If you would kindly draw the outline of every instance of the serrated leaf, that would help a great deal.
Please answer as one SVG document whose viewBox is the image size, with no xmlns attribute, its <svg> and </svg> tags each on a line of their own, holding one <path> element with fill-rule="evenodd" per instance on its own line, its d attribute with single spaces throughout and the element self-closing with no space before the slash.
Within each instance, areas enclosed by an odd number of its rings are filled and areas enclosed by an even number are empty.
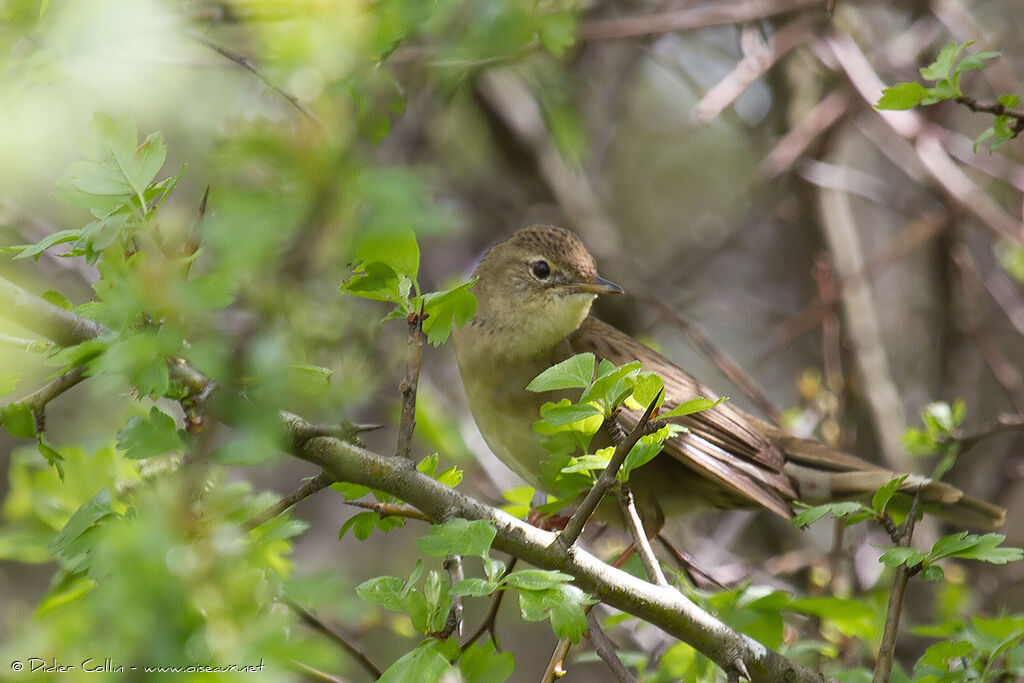
<svg viewBox="0 0 1024 683">
<path fill-rule="evenodd" d="M 452 596 L 467 597 L 483 597 L 491 594 L 498 588 L 497 584 L 491 581 L 485 579 L 472 577 L 464 579 L 456 583 L 451 589 Z"/>
<path fill-rule="evenodd" d="M 934 62 L 927 66 L 920 69 L 921 76 L 926 79 L 932 81 L 940 81 L 950 77 L 955 62 L 962 51 L 973 43 L 973 41 L 966 42 L 961 44 L 954 41 L 943 48 L 937 56 Z"/>
<path fill-rule="evenodd" d="M 531 381 L 526 387 L 529 392 L 540 392 L 576 388 L 585 388 L 589 386 L 594 373 L 595 355 L 588 352 L 575 355 L 547 369 Z"/>
<path fill-rule="evenodd" d="M 442 557 L 449 555 L 471 555 L 486 556 L 496 534 L 496 528 L 488 520 L 477 520 L 473 521 L 457 518 L 440 525 L 430 525 L 429 535 L 420 537 L 416 542 L 420 552 L 431 556 Z"/>
<path fill-rule="evenodd" d="M 456 466 L 452 466 L 436 475 L 435 480 L 451 488 L 454 488 L 460 484 L 463 478 L 463 471 Z"/>
<path fill-rule="evenodd" d="M 575 12 L 557 12 L 540 17 L 540 26 L 538 32 L 538 37 L 542 45 L 553 55 L 557 57 L 562 56 L 568 48 L 572 46 L 575 42 L 577 19 Z"/>
<path fill-rule="evenodd" d="M 633 386 L 633 399 L 644 409 L 661 394 L 659 399 L 658 406 L 662 404 L 664 400 L 664 382 L 660 376 L 652 372 L 641 372 L 636 376 Z"/>
<path fill-rule="evenodd" d="M 111 498 L 109 490 L 105 488 L 97 492 L 85 503 L 74 512 L 60 531 L 51 542 L 47 544 L 47 548 L 56 555 L 62 555 L 71 543 L 80 537 L 84 532 L 109 515 L 113 514 L 111 506 Z"/>
<path fill-rule="evenodd" d="M 573 580 L 573 576 L 554 570 L 521 570 L 508 575 L 502 582 L 518 589 L 540 591 Z"/>
<path fill-rule="evenodd" d="M 453 327 L 462 327 L 472 318 L 476 311 L 477 302 L 474 294 L 468 290 L 476 283 L 476 279 L 445 291 L 430 293 L 424 296 L 424 311 L 423 330 L 429 342 L 435 346 L 440 346 L 450 337 Z"/>
<path fill-rule="evenodd" d="M 7 405 L 0 410 L 0 421 L 8 432 L 13 436 L 21 438 L 34 438 L 36 434 L 36 424 L 34 415 L 30 407 L 25 403 L 18 402 Z"/>
<path fill-rule="evenodd" d="M 377 605 L 389 610 L 403 612 L 405 611 L 406 588 L 406 582 L 396 576 L 378 576 L 365 581 L 357 586 L 355 590 L 358 596 L 366 602 Z"/>
<path fill-rule="evenodd" d="M 415 282 L 418 272 L 420 253 L 415 232 L 410 229 L 395 229 L 393 230 L 376 230 L 364 236 L 357 250 L 356 258 L 365 265 L 377 263 L 387 266 L 399 275 L 405 275 Z"/>
<path fill-rule="evenodd" d="M 880 556 L 879 561 L 886 566 L 895 567 L 904 564 L 911 568 L 919 564 L 926 559 L 926 554 L 919 551 L 911 547 L 906 547 L 898 546 L 889 548 Z"/>
<path fill-rule="evenodd" d="M 367 539 L 371 535 L 379 516 L 376 512 L 370 511 L 364 511 L 356 514 L 349 518 L 342 526 L 339 531 L 338 538 L 341 539 L 351 529 L 354 535 L 358 540 L 363 541 Z"/>
<path fill-rule="evenodd" d="M 713 400 L 701 397 L 698 397 L 687 401 L 677 406 L 666 413 L 658 415 L 659 419 L 668 419 L 674 417 L 683 416 L 713 408 L 729 399 L 724 397 Z"/>
<path fill-rule="evenodd" d="M 973 645 L 969 642 L 965 640 L 950 642 L 942 642 L 936 643 L 928 647 L 925 652 L 918 661 L 916 667 L 922 665 L 932 666 L 944 670 L 948 670 L 948 664 L 950 660 L 955 659 L 969 655 L 973 650 Z"/>
<path fill-rule="evenodd" d="M 172 451 L 182 450 L 184 446 L 173 419 L 154 405 L 146 417 L 134 416 L 129 419 L 125 427 L 117 433 L 117 447 L 125 452 L 125 457 L 131 459 L 146 458 Z"/>
<path fill-rule="evenodd" d="M 625 396 L 629 394 L 632 387 L 632 379 L 639 372 L 641 364 L 638 360 L 614 368 L 613 370 L 598 375 L 579 399 L 581 403 L 597 400 L 602 400 L 612 410 Z"/>
<path fill-rule="evenodd" d="M 875 512 L 880 515 L 884 513 L 885 509 L 892 498 L 909 475 L 904 475 L 890 481 L 876 491 L 872 498 L 872 507 Z"/>
<path fill-rule="evenodd" d="M 515 670 L 515 662 L 513 654 L 509 652 L 497 653 L 494 643 L 489 638 L 475 642 L 464 651 L 459 659 L 459 668 L 465 681 L 475 683 L 502 683 L 510 678 Z"/>
<path fill-rule="evenodd" d="M 928 95 L 928 90 L 918 82 L 902 82 L 884 89 L 879 100 L 875 105 L 878 110 L 907 110 L 919 105 Z"/>
<path fill-rule="evenodd" d="M 584 404 L 554 405 L 542 413 L 544 421 L 553 426 L 559 426 L 576 423 L 603 414 L 602 410 L 594 405 L 589 403 Z"/>
<path fill-rule="evenodd" d="M 795 516 L 792 521 L 792 524 L 797 527 L 801 527 L 806 526 L 819 520 L 827 514 L 831 514 L 837 518 L 841 518 L 859 511 L 862 507 L 860 503 L 853 501 L 845 501 L 837 503 L 830 503 L 818 506 L 808 508 Z"/>
<path fill-rule="evenodd" d="M 433 639 L 427 639 L 413 650 L 400 658 L 389 667 L 378 680 L 378 683 L 407 683 L 411 681 L 429 682 L 458 681 L 458 673 L 444 656 L 437 650 L 437 641 Z"/>
</svg>

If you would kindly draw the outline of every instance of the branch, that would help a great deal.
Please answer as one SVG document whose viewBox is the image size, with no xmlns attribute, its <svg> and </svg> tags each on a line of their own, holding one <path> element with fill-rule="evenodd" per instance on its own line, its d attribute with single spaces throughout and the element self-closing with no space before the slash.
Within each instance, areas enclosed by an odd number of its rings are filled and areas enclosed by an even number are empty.
<svg viewBox="0 0 1024 683">
<path fill-rule="evenodd" d="M 508 591 L 504 590 L 500 590 L 496 592 L 491 605 L 481 624 L 478 628 L 467 640 L 460 648 L 463 652 L 478 639 L 484 632 L 490 632 L 492 641 L 497 645 L 497 641 L 495 630 L 496 618 L 504 596 Z M 507 567 L 500 577 L 499 582 L 511 573 L 518 561 L 518 557 L 512 556 Z"/>
<path fill-rule="evenodd" d="M 979 103 L 975 98 L 965 95 L 961 95 L 954 98 L 956 102 L 962 104 L 974 112 L 989 113 L 998 116 L 1006 116 L 1016 120 L 1011 127 L 1015 137 L 1024 131 L 1024 112 L 1007 108 L 1001 103 L 997 102 L 986 104 Z"/>
<path fill-rule="evenodd" d="M 423 521 L 430 522 L 431 518 L 415 508 L 407 505 L 401 505 L 390 503 L 355 501 L 345 501 L 348 505 L 376 512 L 380 518 L 394 516 Z"/>
<path fill-rule="evenodd" d="M 230 61 L 249 71 L 259 78 L 264 84 L 279 94 L 303 114 L 322 128 L 326 129 L 324 122 L 301 102 L 297 97 L 282 87 L 273 82 L 248 58 L 223 46 L 196 32 L 188 31 L 186 33 L 190 38 L 216 52 Z"/>
<path fill-rule="evenodd" d="M 398 439 L 396 454 L 400 457 L 411 460 L 411 453 L 413 434 L 415 427 L 415 413 L 418 378 L 421 364 L 423 339 L 422 329 L 423 315 L 423 304 L 421 303 L 420 312 L 411 314 L 408 319 L 409 335 L 409 356 L 405 378 L 401 383 L 400 388 L 402 399 Z"/>
<path fill-rule="evenodd" d="M 593 611 L 589 611 L 587 615 L 589 637 L 594 646 L 595 650 L 600 657 L 604 661 L 620 683 L 633 683 L 637 680 L 626 668 L 616 653 L 614 645 L 601 628 Z"/>
<path fill-rule="evenodd" d="M 241 527 L 242 531 L 246 533 L 273 519 L 299 502 L 334 483 L 330 477 L 322 471 L 310 479 L 297 489 L 246 522 Z"/>
<path fill-rule="evenodd" d="M 19 402 L 27 404 L 33 413 L 37 433 L 44 431 L 45 427 L 45 407 L 50 401 L 79 383 L 85 378 L 85 367 L 76 367 L 52 380 L 27 396 Z"/>
<path fill-rule="evenodd" d="M 310 628 L 319 632 L 351 655 L 372 675 L 376 678 L 380 678 L 384 673 L 360 647 L 338 633 L 308 610 L 289 597 L 283 596 L 283 600 L 300 618 Z"/>
<path fill-rule="evenodd" d="M 736 671 L 738 661 L 750 674 L 750 680 L 786 681 L 790 683 L 825 683 L 830 678 L 796 663 L 731 628 L 705 612 L 676 590 L 656 586 L 606 564 L 596 557 L 576 547 L 563 547 L 553 534 L 527 524 L 505 512 L 482 503 L 417 471 L 408 460 L 376 454 L 352 443 L 326 436 L 302 437 L 312 426 L 293 414 L 280 415 L 291 441 L 288 450 L 295 456 L 319 466 L 330 478 L 368 486 L 396 496 L 423 512 L 432 521 L 439 524 L 451 519 L 486 520 L 496 526 L 494 548 L 525 560 L 538 568 L 564 571 L 576 578 L 576 585 L 607 604 L 649 622 L 695 648 L 725 670 Z M 14 320 L 32 329 L 49 328 L 59 338 L 81 341 L 81 329 L 92 329 L 97 337 L 104 328 L 31 296 L 28 292 L 0 278 L 0 300 L 16 301 L 17 305 L 0 308 L 1 317 L 9 317 L 12 310 L 21 312 Z M 229 414 L 219 415 L 217 402 L 210 402 L 210 411 L 230 422 Z M 189 367 L 194 379 L 202 375 Z M 188 368 L 182 363 L 171 367 Z"/>
<path fill-rule="evenodd" d="M 577 540 L 585 525 L 616 480 L 616 476 L 630 451 L 643 434 L 649 420 L 663 392 L 662 389 L 652 401 L 643 415 L 625 439 L 619 442 L 608 464 L 562 531 L 557 537 L 557 543 L 564 549 L 570 548 Z"/>
<path fill-rule="evenodd" d="M 636 509 L 633 496 L 628 484 L 623 484 L 620 489 L 620 504 L 623 509 L 625 519 L 633 540 L 633 546 L 644 567 L 649 580 L 656 585 L 663 587 L 670 587 L 666 579 L 659 563 L 654 554 L 638 513 Z"/>
<path fill-rule="evenodd" d="M 955 436 L 955 440 L 960 444 L 961 453 L 974 446 L 981 440 L 1002 432 L 1016 430 L 1024 430 L 1024 415 L 1018 415 L 1006 413 L 999 415 L 993 420 L 970 432 Z"/>
<path fill-rule="evenodd" d="M 916 570 L 902 564 L 897 568 L 889 598 L 883 634 L 873 675 L 873 683 L 888 683 L 891 673 L 900 618 L 907 584 L 910 577 L 920 569 L 921 565 L 917 565 Z M 916 491 L 906 522 L 889 535 L 893 541 L 903 547 L 909 546 L 915 524 L 920 498 L 921 488 Z"/>
</svg>

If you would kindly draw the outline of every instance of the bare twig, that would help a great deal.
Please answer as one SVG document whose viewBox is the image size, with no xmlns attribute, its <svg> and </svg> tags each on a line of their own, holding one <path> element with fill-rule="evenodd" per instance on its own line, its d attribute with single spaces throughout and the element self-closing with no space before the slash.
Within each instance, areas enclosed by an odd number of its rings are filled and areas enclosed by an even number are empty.
<svg viewBox="0 0 1024 683">
<path fill-rule="evenodd" d="M 766 42 L 740 60 L 734 69 L 705 93 L 694 109 L 694 117 L 702 123 L 708 123 L 716 117 L 781 58 L 804 41 L 809 28 L 821 18 L 810 15 L 805 15 L 795 19 L 780 29 Z"/>
<path fill-rule="evenodd" d="M 673 324 L 684 333 L 713 364 L 734 384 L 773 422 L 778 423 L 781 412 L 760 385 L 733 360 L 712 342 L 699 327 L 689 321 L 657 297 L 644 295 L 641 299 L 658 310 L 662 317 Z"/>
<path fill-rule="evenodd" d="M 260 68 L 248 58 L 223 46 L 200 34 L 192 31 L 185 32 L 190 38 L 216 52 L 230 61 L 254 74 L 270 88 L 279 94 L 309 119 L 326 129 L 324 122 L 294 95 L 282 87 L 272 82 Z"/>
<path fill-rule="evenodd" d="M 650 581 L 659 586 L 668 587 L 669 583 L 666 579 L 659 563 L 653 552 L 649 540 L 637 511 L 630 487 L 625 483 L 620 486 L 619 502 L 622 508 L 624 517 L 632 537 L 634 548 L 644 567 Z"/>
<path fill-rule="evenodd" d="M 984 439 L 1006 431 L 1024 430 L 1024 415 L 1007 413 L 998 415 L 995 419 L 969 432 L 955 435 L 955 439 L 960 445 L 961 453 L 971 448 Z"/>
<path fill-rule="evenodd" d="M 905 564 L 901 564 L 897 569 L 892 588 L 890 592 L 882 638 L 873 675 L 873 683 L 887 683 L 890 678 L 895 649 L 895 645 L 906 588 L 909 578 L 920 570 L 921 564 L 912 569 Z M 910 545 L 920 500 L 920 488 L 915 494 L 907 520 L 889 535 L 900 546 L 906 547 Z"/>
<path fill-rule="evenodd" d="M 445 640 L 454 634 L 461 636 L 463 631 L 463 602 L 461 597 L 455 596 L 452 600 L 452 604 L 444 630 L 439 636 L 439 640 Z M 461 556 L 456 555 L 449 555 L 443 560 L 443 565 L 449 575 L 451 585 L 453 586 L 465 578 Z"/>
<path fill-rule="evenodd" d="M 294 491 L 268 507 L 260 513 L 241 525 L 242 532 L 248 532 L 273 519 L 299 502 L 334 483 L 330 476 L 322 471 Z"/>
<path fill-rule="evenodd" d="M 27 352 L 38 353 L 47 351 L 53 346 L 52 342 L 41 340 L 35 340 L 17 337 L 4 333 L 0 333 L 0 343 L 4 346 L 16 348 Z"/>
<path fill-rule="evenodd" d="M 503 599 L 507 591 L 501 590 L 496 592 L 488 611 L 477 630 L 471 635 L 461 647 L 461 650 L 464 651 L 485 633 L 490 633 L 492 642 L 497 646 L 497 639 L 495 631 L 496 625 L 496 619 Z M 507 576 L 514 568 L 518 560 L 516 556 L 512 556 L 506 569 L 501 576 L 502 579 Z"/>
<path fill-rule="evenodd" d="M 422 328 L 423 318 L 423 304 L 421 303 L 419 313 L 410 314 L 408 319 L 409 335 L 408 347 L 409 353 L 406 374 L 400 386 L 402 400 L 398 439 L 396 450 L 396 456 L 411 460 L 412 439 L 415 428 L 415 413 L 417 388 L 422 356 L 423 334 Z"/>
<path fill-rule="evenodd" d="M 620 683 L 632 683 L 637 680 L 626 668 L 616 653 L 615 646 L 601 628 L 597 616 L 591 610 L 587 615 L 589 637 L 598 655 L 606 664 Z"/>
<path fill-rule="evenodd" d="M 345 501 L 348 505 L 376 512 L 380 518 L 394 516 L 430 522 L 430 518 L 418 509 L 407 505 L 401 505 L 390 503 L 355 501 Z"/>
<path fill-rule="evenodd" d="M 659 391 L 658 395 L 653 399 L 643 415 L 623 441 L 619 442 L 608 464 L 562 531 L 558 535 L 555 542 L 567 549 L 575 543 L 582 531 L 584 526 L 596 509 L 598 505 L 614 484 L 618 472 L 632 448 L 644 433 L 663 391 Z"/>
<path fill-rule="evenodd" d="M 635 37 L 723 25 L 753 22 L 775 15 L 793 12 L 804 8 L 822 4 L 822 0 L 746 0 L 741 2 L 721 3 L 699 8 L 652 13 L 587 22 L 581 25 L 576 37 L 581 40 L 602 40 Z"/>
<path fill-rule="evenodd" d="M 365 669 L 376 678 L 380 678 L 383 674 L 383 670 L 373 662 L 365 652 L 348 638 L 344 637 L 307 609 L 288 596 L 283 596 L 283 600 L 292 611 L 296 613 L 304 624 L 323 635 L 347 652 Z"/>
<path fill-rule="evenodd" d="M 989 103 L 980 103 L 972 96 L 961 95 L 954 98 L 956 102 L 962 104 L 974 112 L 989 113 L 998 116 L 1006 116 L 1015 120 L 1010 129 L 1013 134 L 1012 137 L 1015 137 L 1024 131 L 1024 112 L 1011 109 L 999 102 Z"/>
<path fill-rule="evenodd" d="M 564 676 L 567 672 L 564 666 L 565 661 L 572 646 L 572 642 L 567 639 L 563 639 L 558 641 L 547 666 L 541 678 L 541 683 L 552 683 Z"/>
<path fill-rule="evenodd" d="M 773 179 L 791 168 L 813 141 L 844 117 L 849 109 L 851 97 L 845 88 L 836 88 L 813 107 L 793 126 L 783 136 L 759 164 L 759 172 L 768 179 Z"/>
</svg>

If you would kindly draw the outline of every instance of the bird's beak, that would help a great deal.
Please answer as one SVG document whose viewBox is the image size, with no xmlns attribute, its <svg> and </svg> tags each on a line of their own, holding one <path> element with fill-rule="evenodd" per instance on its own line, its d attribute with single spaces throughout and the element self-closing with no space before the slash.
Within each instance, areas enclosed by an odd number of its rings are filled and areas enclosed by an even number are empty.
<svg viewBox="0 0 1024 683">
<path fill-rule="evenodd" d="M 621 294 L 625 291 L 621 287 L 596 275 L 589 280 L 575 283 L 575 288 L 582 292 L 600 295 L 607 294 Z"/>
</svg>

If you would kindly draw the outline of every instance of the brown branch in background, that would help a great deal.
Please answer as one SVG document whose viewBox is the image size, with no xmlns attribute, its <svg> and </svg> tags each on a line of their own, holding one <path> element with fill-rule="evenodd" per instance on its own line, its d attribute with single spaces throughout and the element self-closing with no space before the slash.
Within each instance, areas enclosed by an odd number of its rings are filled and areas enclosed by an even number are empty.
<svg viewBox="0 0 1024 683">
<path fill-rule="evenodd" d="M 687 320 L 670 306 L 654 296 L 642 295 L 640 299 L 657 309 L 662 317 L 682 331 L 703 354 L 773 422 L 778 423 L 781 412 L 756 381 L 749 375 L 734 361 L 711 341 L 698 326 Z"/>
<path fill-rule="evenodd" d="M 334 483 L 334 479 L 322 471 L 294 491 L 268 507 L 260 513 L 241 525 L 242 532 L 246 533 L 275 518 L 296 504 Z"/>
<path fill-rule="evenodd" d="M 322 128 L 326 129 L 325 123 L 314 113 L 309 109 L 294 95 L 282 87 L 274 83 L 261 70 L 257 65 L 248 58 L 223 46 L 200 34 L 192 31 L 186 31 L 186 35 L 190 38 L 216 52 L 230 61 L 249 71 L 259 78 L 262 82 L 285 99 L 299 111 Z"/>
<path fill-rule="evenodd" d="M 846 88 L 840 87 L 835 89 L 815 105 L 793 126 L 787 131 L 760 163 L 758 169 L 760 174 L 768 179 L 773 179 L 790 170 L 799 158 L 816 139 L 835 124 L 840 121 L 849 110 L 851 98 Z"/>
<path fill-rule="evenodd" d="M 291 610 L 297 614 L 302 622 L 313 630 L 319 632 L 352 656 L 359 664 L 375 678 L 380 678 L 383 674 L 383 670 L 357 645 L 348 638 L 344 637 L 304 607 L 288 596 L 281 597 Z"/>
<path fill-rule="evenodd" d="M 421 302 L 420 311 L 409 315 L 408 319 L 409 335 L 408 347 L 409 353 L 406 374 L 400 386 L 402 400 L 398 439 L 396 450 L 396 456 L 411 460 L 412 441 L 415 424 L 416 394 L 422 357 L 423 335 L 422 327 L 423 319 L 423 306 Z"/>
<path fill-rule="evenodd" d="M 601 628 L 597 617 L 592 610 L 587 613 L 588 634 L 596 652 L 607 665 L 619 683 L 633 683 L 637 680 L 626 668 L 617 655 L 615 646 Z"/>
<path fill-rule="evenodd" d="M 311 679 L 328 683 L 348 683 L 347 680 L 322 671 L 300 661 L 292 659 L 291 664 L 301 673 Z"/>
<path fill-rule="evenodd" d="M 723 110 L 729 106 L 752 84 L 760 78 L 780 59 L 793 49 L 802 44 L 809 29 L 822 17 L 808 14 L 795 19 L 780 29 L 767 41 L 741 59 L 730 73 L 707 91 L 693 109 L 695 120 L 705 124 L 717 117 Z"/>
<path fill-rule="evenodd" d="M 962 104 L 974 112 L 989 113 L 998 116 L 1006 116 L 1015 120 L 1010 129 L 1013 134 L 1012 137 L 1015 137 L 1024 131 L 1024 112 L 1013 110 L 998 102 L 984 104 L 979 102 L 972 96 L 961 95 L 954 98 L 956 102 Z"/>
<path fill-rule="evenodd" d="M 503 590 L 499 590 L 495 594 L 491 604 L 479 627 L 461 646 L 461 650 L 464 651 L 485 633 L 490 633 L 492 642 L 497 646 L 496 625 L 496 619 L 503 599 L 507 591 Z M 502 574 L 499 580 L 504 579 L 513 570 L 519 558 L 512 556 L 509 561 L 508 566 Z"/>
<path fill-rule="evenodd" d="M 670 586 L 651 547 L 648 536 L 637 511 L 630 487 L 627 483 L 620 486 L 619 499 L 625 521 L 632 537 L 634 549 L 641 561 L 649 580 L 656 585 L 666 587 Z"/>
<path fill-rule="evenodd" d="M 949 254 L 960 275 L 964 296 L 968 301 L 963 307 L 964 312 L 963 333 L 973 341 L 986 365 L 1013 407 L 1020 414 L 1024 414 L 1024 378 L 1017 366 L 1008 359 L 993 340 L 980 316 L 978 303 L 983 289 L 980 272 L 972 257 L 968 248 L 963 244 L 957 244 L 950 249 Z"/>
<path fill-rule="evenodd" d="M 663 389 L 651 402 L 643 415 L 624 440 L 618 443 L 607 465 L 563 530 L 556 537 L 555 542 L 564 548 L 570 548 L 576 541 L 582 532 L 584 526 L 596 509 L 598 505 L 614 484 L 618 472 L 632 448 L 642 436 L 662 394 Z"/>
<path fill-rule="evenodd" d="M 820 325 L 826 313 L 840 301 L 842 290 L 850 286 L 861 286 L 879 276 L 896 263 L 932 240 L 946 228 L 949 220 L 947 212 L 929 212 L 912 221 L 895 235 L 887 248 L 867 259 L 862 268 L 847 277 L 838 279 L 832 297 L 823 298 L 820 293 L 801 310 L 777 326 L 772 335 L 772 342 L 768 350 L 758 359 L 760 363 L 795 341 L 798 337 Z"/>
<path fill-rule="evenodd" d="M 422 521 L 431 522 L 431 518 L 416 508 L 406 505 L 401 505 L 390 503 L 355 501 L 345 501 L 348 505 L 376 512 L 380 518 L 392 516 L 415 519 Z"/>
<path fill-rule="evenodd" d="M 773 16 L 792 12 L 809 7 L 822 6 L 822 0 L 745 0 L 736 2 L 708 6 L 700 8 L 651 13 L 586 22 L 582 24 L 577 32 L 577 38 L 582 41 L 627 38 L 717 26 L 753 22 Z"/>
<path fill-rule="evenodd" d="M 961 453 L 965 452 L 982 440 L 1003 432 L 1009 431 L 1024 430 L 1024 415 L 1003 413 L 999 415 L 993 420 L 986 423 L 972 431 L 955 435 L 955 439 L 960 445 Z"/>
</svg>

